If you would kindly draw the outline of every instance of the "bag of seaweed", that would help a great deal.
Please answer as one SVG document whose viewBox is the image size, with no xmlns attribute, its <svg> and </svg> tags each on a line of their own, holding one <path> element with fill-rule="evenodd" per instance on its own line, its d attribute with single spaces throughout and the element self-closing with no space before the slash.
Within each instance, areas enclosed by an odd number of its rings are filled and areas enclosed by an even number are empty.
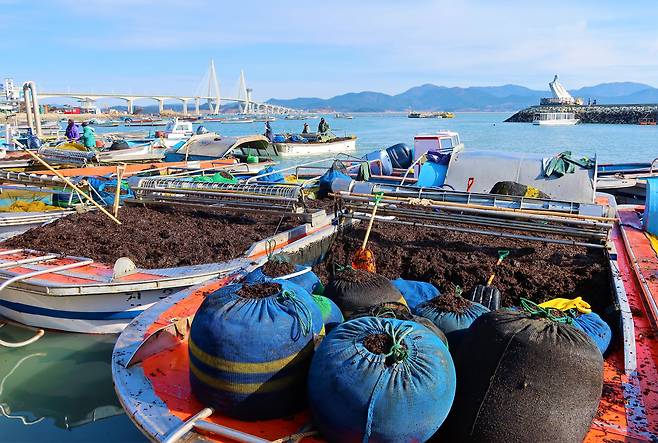
<svg viewBox="0 0 658 443">
<path fill-rule="evenodd" d="M 454 398 L 456 380 L 452 359 L 446 347 L 435 334 L 417 323 L 395 319 L 372 317 L 362 317 L 342 323 L 324 339 L 313 358 L 308 381 L 309 404 L 315 422 L 323 437 L 332 442 L 399 442 L 426 441 L 437 431 L 447 416 Z"/>
<path fill-rule="evenodd" d="M 207 296 L 194 317 L 188 342 L 190 362 L 190 379 L 192 392 L 202 403 L 228 416 L 248 420 L 259 420 L 287 416 L 302 409 L 305 405 L 305 394 L 307 374 L 315 346 L 316 337 L 324 335 L 324 326 L 321 312 L 311 295 L 299 286 L 282 280 L 251 285 L 237 284 L 226 286 Z"/>
<path fill-rule="evenodd" d="M 460 347 L 453 353 L 458 379 L 462 381 L 458 384 L 455 402 L 441 434 L 448 441 L 473 442 L 581 442 L 588 431 L 599 404 L 603 383 L 603 360 L 598 348 L 586 333 L 570 324 L 571 319 L 566 316 L 554 317 L 550 311 L 526 300 L 522 300 L 522 310 L 505 309 L 483 314 L 471 326 Z"/>
</svg>

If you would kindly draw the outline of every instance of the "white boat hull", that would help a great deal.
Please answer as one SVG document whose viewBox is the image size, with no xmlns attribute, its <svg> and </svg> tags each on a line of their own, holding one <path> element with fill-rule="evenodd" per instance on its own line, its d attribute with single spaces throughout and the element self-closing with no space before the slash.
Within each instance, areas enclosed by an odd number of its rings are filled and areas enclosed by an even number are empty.
<svg viewBox="0 0 658 443">
<path fill-rule="evenodd" d="M 82 333 L 103 334 L 113 334 L 121 332 L 136 316 L 156 303 L 174 293 L 216 277 L 229 274 L 240 268 L 242 261 L 238 259 L 222 264 L 213 264 L 152 270 L 151 278 L 147 277 L 133 281 L 110 281 L 89 284 L 92 274 L 70 272 L 57 274 L 59 279 L 64 279 L 65 283 L 57 283 L 52 280 L 53 274 L 47 274 L 51 277 L 47 281 L 41 275 L 10 285 L 2 290 L 0 297 L 0 315 L 13 321 L 40 328 Z M 14 274 L 0 269 L 0 279 L 6 279 Z M 108 271 L 102 272 L 95 277 L 102 278 Z M 29 265 L 22 265 L 30 269 L 37 269 Z"/>
<path fill-rule="evenodd" d="M 338 141 L 322 143 L 276 143 L 274 144 L 279 156 L 284 157 L 315 155 L 330 153 L 335 153 L 355 151 L 356 149 L 356 139 L 347 139 Z"/>
<path fill-rule="evenodd" d="M 145 310 L 177 290 L 184 288 L 118 293 L 96 294 L 92 296 L 69 296 L 61 297 L 36 294 L 10 287 L 3 290 L 4 294 L 0 300 L 0 315 L 14 321 L 24 324 L 41 328 L 81 333 L 104 334 L 120 333 L 130 321 Z"/>
<path fill-rule="evenodd" d="M 577 119 L 564 119 L 562 120 L 547 120 L 533 121 L 533 125 L 544 126 L 569 126 L 577 124 L 580 121 Z"/>
</svg>

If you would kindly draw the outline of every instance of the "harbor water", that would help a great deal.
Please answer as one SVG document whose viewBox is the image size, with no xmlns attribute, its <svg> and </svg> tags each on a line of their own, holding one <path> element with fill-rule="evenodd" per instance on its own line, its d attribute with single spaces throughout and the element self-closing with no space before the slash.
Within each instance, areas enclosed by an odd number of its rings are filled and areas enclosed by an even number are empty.
<svg viewBox="0 0 658 443">
<path fill-rule="evenodd" d="M 33 344 L 21 349 L 0 348 L 0 442 L 118 441 L 123 442 L 146 441 L 123 412 L 113 390 L 110 368 L 110 358 L 115 337 L 60 333 L 47 330 L 45 337 Z M 355 134 L 357 138 L 358 155 L 402 142 L 411 145 L 415 134 L 451 130 L 458 131 L 467 149 L 477 149 L 536 153 L 548 156 L 568 149 L 578 155 L 597 157 L 600 163 L 642 161 L 649 162 L 658 156 L 658 127 L 630 125 L 580 125 L 564 127 L 541 127 L 519 123 L 503 123 L 510 113 L 460 113 L 453 119 L 410 119 L 401 114 L 355 114 L 352 120 L 326 117 L 336 135 Z M 264 122 L 228 124 L 211 122 L 203 125 L 208 129 L 226 135 L 263 133 Z M 280 119 L 270 123 L 274 133 L 301 132 L 304 121 Z M 11 326 L 0 327 L 0 339 L 14 341 L 25 339 L 29 333 Z M 97 132 L 142 131 L 149 128 L 97 128 Z M 284 161 L 284 166 L 302 162 L 308 158 L 297 158 Z M 308 119 L 312 131 L 317 127 L 319 119 Z"/>
</svg>

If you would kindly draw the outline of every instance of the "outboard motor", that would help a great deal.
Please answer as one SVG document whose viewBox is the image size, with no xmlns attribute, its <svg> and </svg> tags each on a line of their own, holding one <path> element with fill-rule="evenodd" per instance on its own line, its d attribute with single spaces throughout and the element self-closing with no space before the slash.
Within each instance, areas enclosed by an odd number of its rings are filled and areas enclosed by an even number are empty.
<svg viewBox="0 0 658 443">
<path fill-rule="evenodd" d="M 31 128 L 28 128 L 27 133 L 27 145 L 28 149 L 36 150 L 40 148 L 42 144 L 40 139 L 34 134 Z"/>
<path fill-rule="evenodd" d="M 205 127 L 205 126 L 202 125 L 198 127 L 196 131 L 196 134 L 199 135 L 205 134 L 209 132 Z"/>
<path fill-rule="evenodd" d="M 386 149 L 391 161 L 393 168 L 400 169 L 406 169 L 410 167 L 413 161 L 414 154 L 413 149 L 404 143 L 398 143 Z"/>
</svg>

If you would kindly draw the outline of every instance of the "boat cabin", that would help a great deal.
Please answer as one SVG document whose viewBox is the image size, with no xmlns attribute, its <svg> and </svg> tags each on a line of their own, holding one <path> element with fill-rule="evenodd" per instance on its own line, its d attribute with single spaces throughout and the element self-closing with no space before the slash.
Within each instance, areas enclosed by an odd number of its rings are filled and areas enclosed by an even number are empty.
<svg viewBox="0 0 658 443">
<path fill-rule="evenodd" d="M 183 138 L 190 137 L 194 134 L 192 122 L 186 121 L 179 121 L 178 119 L 174 119 L 167 124 L 163 132 L 166 138 Z"/>
<path fill-rule="evenodd" d="M 436 151 L 442 153 L 449 153 L 458 147 L 463 147 L 459 134 L 453 131 L 442 131 L 435 134 L 426 134 L 416 135 L 414 138 L 414 158 L 415 160 L 429 151 Z"/>
<path fill-rule="evenodd" d="M 575 118 L 575 113 L 571 112 L 540 112 L 534 114 L 533 119 L 533 124 L 538 125 L 572 125 L 577 124 L 579 120 Z"/>
</svg>

